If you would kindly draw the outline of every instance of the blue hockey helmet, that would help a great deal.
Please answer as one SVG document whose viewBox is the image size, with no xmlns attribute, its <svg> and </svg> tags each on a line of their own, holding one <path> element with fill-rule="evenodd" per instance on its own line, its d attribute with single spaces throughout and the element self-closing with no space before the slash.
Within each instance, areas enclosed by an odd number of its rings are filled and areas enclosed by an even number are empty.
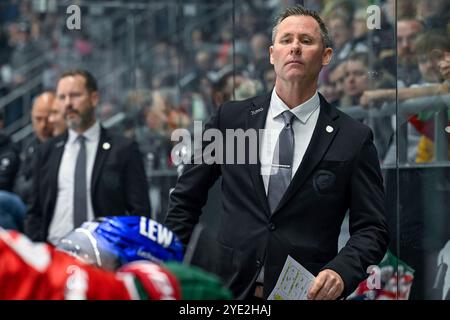
<svg viewBox="0 0 450 320">
<path fill-rule="evenodd" d="M 181 262 L 183 259 L 183 246 L 174 233 L 164 226 L 156 221 L 146 217 L 136 216 L 112 216 L 108 217 L 104 217 L 92 222 L 85 222 L 81 227 L 74 230 L 58 242 L 57 247 L 89 263 L 94 264 L 107 269 L 114 270 L 126 263 L 138 260 L 149 260 L 158 263 L 169 261 L 177 261 Z"/>
</svg>

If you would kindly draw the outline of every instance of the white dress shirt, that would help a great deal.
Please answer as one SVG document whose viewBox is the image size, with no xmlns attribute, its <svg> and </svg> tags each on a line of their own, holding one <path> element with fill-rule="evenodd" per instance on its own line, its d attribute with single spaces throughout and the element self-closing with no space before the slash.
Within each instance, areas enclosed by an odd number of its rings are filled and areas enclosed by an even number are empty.
<svg viewBox="0 0 450 320">
<path fill-rule="evenodd" d="M 260 155 L 261 171 L 266 194 L 267 195 L 273 157 L 279 134 L 285 125 L 282 115 L 283 111 L 290 110 L 295 116 L 292 121 L 292 128 L 294 132 L 294 151 L 292 171 L 292 178 L 295 174 L 303 158 L 309 144 L 317 122 L 320 110 L 320 99 L 317 92 L 307 101 L 291 109 L 279 98 L 274 88 L 272 92 L 271 100 L 261 141 Z M 256 282 L 260 283 L 264 283 L 264 265 L 258 275 Z"/>
<path fill-rule="evenodd" d="M 295 116 L 292 122 L 292 126 L 294 133 L 294 151 L 292 173 L 292 178 L 296 172 L 303 158 L 310 141 L 317 122 L 320 110 L 320 100 L 317 92 L 307 101 L 291 109 L 281 100 L 273 88 L 270 105 L 266 120 L 265 129 L 262 136 L 260 152 L 261 171 L 266 193 L 267 195 L 272 162 L 275 148 L 277 143 L 278 137 L 285 124 L 281 115 L 285 110 L 290 110 Z"/>
<path fill-rule="evenodd" d="M 58 173 L 57 196 L 55 208 L 52 220 L 49 229 L 48 241 L 55 244 L 64 236 L 74 228 L 73 219 L 74 184 L 75 168 L 77 156 L 80 148 L 80 143 L 76 140 L 79 134 L 69 128 L 68 135 L 68 139 L 65 145 Z M 94 216 L 91 195 L 91 182 L 93 168 L 100 137 L 100 124 L 96 121 L 95 124 L 82 134 L 85 138 L 86 154 L 87 193 L 86 197 L 87 201 L 87 214 L 88 220 L 93 220 Z"/>
</svg>

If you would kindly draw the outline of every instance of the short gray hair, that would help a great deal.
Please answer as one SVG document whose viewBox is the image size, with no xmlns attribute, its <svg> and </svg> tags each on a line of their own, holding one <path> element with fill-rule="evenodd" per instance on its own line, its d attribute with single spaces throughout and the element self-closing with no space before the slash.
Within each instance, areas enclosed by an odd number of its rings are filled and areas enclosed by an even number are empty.
<svg viewBox="0 0 450 320">
<path fill-rule="evenodd" d="M 328 33 L 328 30 L 323 21 L 316 11 L 310 10 L 300 5 L 289 7 L 283 11 L 276 17 L 274 25 L 272 31 L 272 43 L 275 43 L 275 38 L 279 24 L 285 19 L 290 16 L 309 16 L 315 19 L 319 25 L 320 29 L 320 33 L 322 38 L 322 42 L 325 48 L 332 47 L 332 42 L 330 37 Z"/>
</svg>

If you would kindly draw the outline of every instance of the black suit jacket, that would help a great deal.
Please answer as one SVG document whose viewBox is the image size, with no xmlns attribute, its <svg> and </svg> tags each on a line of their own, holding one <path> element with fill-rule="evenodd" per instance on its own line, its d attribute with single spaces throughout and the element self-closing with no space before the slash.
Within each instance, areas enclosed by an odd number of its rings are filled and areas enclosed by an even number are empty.
<svg viewBox="0 0 450 320">
<path fill-rule="evenodd" d="M 385 217 L 383 181 L 371 130 L 330 105 L 320 96 L 321 103 L 318 121 L 303 159 L 277 209 L 271 214 L 258 164 L 187 165 L 172 194 L 166 224 L 186 243 L 201 214 L 201 210 L 207 199 L 207 191 L 222 174 L 222 211 L 217 239 L 217 251 L 209 254 L 216 259 L 215 269 L 231 288 L 237 298 L 244 298 L 251 295 L 256 278 L 263 263 L 265 267 L 264 292 L 265 298 L 271 293 L 288 255 L 293 257 L 315 275 L 324 268 L 335 270 L 344 280 L 344 295 L 351 293 L 360 281 L 366 277 L 366 267 L 380 262 L 386 251 L 389 239 Z M 263 129 L 269 107 L 271 94 L 267 94 L 244 101 L 228 103 L 222 106 L 205 128 L 218 128 L 224 134 L 226 129 Z M 337 253 L 340 229 L 344 216 L 349 209 L 351 238 L 342 250 Z"/>
<path fill-rule="evenodd" d="M 7 135 L 0 133 L 0 190 L 10 191 L 11 192 L 13 188 L 16 175 L 19 169 L 20 163 L 20 158 L 19 153 L 15 146 Z"/>
<path fill-rule="evenodd" d="M 124 137 L 113 135 L 106 129 L 101 128 L 100 138 L 93 168 L 91 183 L 91 195 L 94 213 L 95 217 L 115 215 L 150 215 L 150 204 L 148 194 L 148 186 L 140 152 L 136 143 Z M 46 241 L 49 227 L 56 206 L 58 173 L 68 133 L 65 133 L 48 141 L 40 146 L 35 153 L 34 164 L 33 189 L 32 200 L 28 212 L 25 227 L 26 234 L 34 241 Z M 104 148 L 108 143 L 110 148 Z"/>
<path fill-rule="evenodd" d="M 41 143 L 41 141 L 34 135 L 25 145 L 20 155 L 21 161 L 20 165 L 19 170 L 16 177 L 13 192 L 20 196 L 20 197 L 28 206 L 31 202 L 32 190 L 32 181 L 33 169 L 32 165 L 35 153 L 34 153 Z"/>
</svg>

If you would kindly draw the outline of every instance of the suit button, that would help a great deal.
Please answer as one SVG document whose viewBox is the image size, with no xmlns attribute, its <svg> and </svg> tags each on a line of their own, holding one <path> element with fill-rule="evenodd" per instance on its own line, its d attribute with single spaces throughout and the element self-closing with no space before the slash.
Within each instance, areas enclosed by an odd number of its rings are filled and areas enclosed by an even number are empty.
<svg viewBox="0 0 450 320">
<path fill-rule="evenodd" d="M 275 224 L 274 223 L 270 223 L 269 226 L 268 225 L 270 231 L 274 231 L 276 228 Z"/>
<path fill-rule="evenodd" d="M 257 260 L 256 263 L 256 267 L 259 268 L 263 265 L 262 264 L 260 260 Z"/>
</svg>

